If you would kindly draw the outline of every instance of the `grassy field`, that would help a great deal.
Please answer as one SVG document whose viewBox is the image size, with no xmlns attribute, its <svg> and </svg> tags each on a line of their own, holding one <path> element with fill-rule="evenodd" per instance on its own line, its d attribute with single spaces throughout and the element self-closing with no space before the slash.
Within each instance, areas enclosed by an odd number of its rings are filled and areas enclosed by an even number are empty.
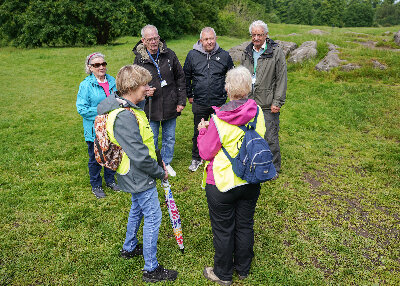
<svg viewBox="0 0 400 286">
<path fill-rule="evenodd" d="M 307 40 L 317 40 L 319 57 L 302 64 L 288 65 L 288 81 L 287 102 L 282 109 L 280 135 L 282 154 L 282 173 L 278 180 L 263 184 L 255 215 L 255 256 L 250 277 L 240 282 L 234 275 L 234 285 L 400 285 L 400 52 L 390 50 L 394 45 L 392 35 L 384 35 L 385 31 L 397 32 L 400 27 L 343 29 L 322 26 L 329 34 L 317 37 L 306 32 L 316 27 L 270 24 L 270 38 L 301 43 Z M 75 102 L 79 84 L 84 78 L 84 59 L 90 52 L 99 51 L 106 55 L 109 74 L 115 76 L 120 67 L 133 62 L 132 48 L 139 38 L 124 37 L 117 40 L 114 45 L 77 48 L 14 49 L 10 47 L 0 48 L 0 59 L 3 65 L 0 77 L 2 83 L 0 112 L 0 285 L 142 285 L 141 272 L 144 262 L 142 258 L 123 260 L 118 255 L 123 242 L 130 203 L 130 194 L 107 191 L 107 199 L 97 200 L 90 191 L 87 167 L 87 154 L 81 118 L 76 111 Z M 175 285 L 214 285 L 202 278 L 203 267 L 213 263 L 212 237 L 205 194 L 200 187 L 201 172 L 192 173 L 187 169 L 191 159 L 192 113 L 188 105 L 177 122 L 177 140 L 173 165 L 178 175 L 170 180 L 181 216 L 186 254 L 180 253 L 173 236 L 166 209 L 162 204 L 163 218 L 159 240 L 158 257 L 161 264 L 180 271 Z M 337 69 L 328 72 L 318 72 L 313 68 L 328 52 L 327 41 L 340 46 L 341 58 L 361 65 L 361 69 L 345 73 Z M 174 50 L 182 63 L 197 37 L 187 36 L 167 43 Z M 228 49 L 247 40 L 221 37 L 217 40 L 223 48 Z M 359 44 L 364 41 L 379 42 L 380 49 L 371 49 Z M 372 59 L 388 65 L 386 70 L 373 69 Z M 299 36 L 286 36 L 297 32 Z"/>
</svg>

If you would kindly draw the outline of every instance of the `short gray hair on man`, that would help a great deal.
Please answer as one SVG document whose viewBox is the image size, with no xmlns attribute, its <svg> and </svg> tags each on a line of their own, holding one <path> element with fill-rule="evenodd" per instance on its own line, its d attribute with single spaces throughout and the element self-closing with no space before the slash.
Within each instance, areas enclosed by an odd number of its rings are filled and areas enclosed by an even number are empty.
<svg viewBox="0 0 400 286">
<path fill-rule="evenodd" d="M 203 32 L 213 32 L 215 37 L 216 37 L 216 33 L 214 29 L 211 27 L 205 27 L 201 30 L 200 35 L 200 40 L 202 37 Z"/>
<path fill-rule="evenodd" d="M 255 20 L 257 21 L 252 22 L 249 27 L 249 31 L 250 35 L 252 33 L 252 29 L 256 27 L 262 27 L 264 31 L 264 33 L 268 33 L 268 28 L 267 24 L 260 20 Z"/>
<path fill-rule="evenodd" d="M 235 100 L 239 99 L 246 98 L 250 92 L 252 88 L 252 80 L 251 75 L 249 70 L 243 66 L 239 66 L 232 69 L 227 72 L 225 83 L 225 90 L 227 91 L 229 98 Z"/>
<path fill-rule="evenodd" d="M 149 24 L 145 26 L 141 29 L 141 35 L 143 39 L 144 37 L 145 31 L 149 29 L 154 29 L 157 33 L 158 35 L 158 29 L 153 25 Z"/>
<path fill-rule="evenodd" d="M 85 73 L 91 75 L 92 73 L 90 69 L 91 64 L 92 60 L 93 60 L 97 58 L 101 58 L 105 59 L 105 55 L 101 53 L 97 52 L 93 53 L 92 53 L 87 56 L 85 62 Z"/>
</svg>

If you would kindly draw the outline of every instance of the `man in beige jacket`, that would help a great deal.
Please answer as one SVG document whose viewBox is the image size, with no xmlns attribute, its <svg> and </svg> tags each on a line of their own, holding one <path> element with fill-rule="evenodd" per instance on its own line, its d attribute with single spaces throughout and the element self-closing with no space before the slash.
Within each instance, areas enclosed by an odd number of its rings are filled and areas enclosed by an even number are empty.
<svg viewBox="0 0 400 286">
<path fill-rule="evenodd" d="M 281 158 L 279 142 L 279 120 L 280 110 L 285 102 L 287 85 L 287 72 L 285 56 L 282 49 L 272 40 L 268 38 L 268 29 L 267 24 L 259 20 L 253 22 L 248 29 L 252 38 L 252 42 L 248 45 L 243 53 L 241 60 L 241 64 L 247 68 L 252 73 L 252 83 L 253 87 L 249 97 L 255 100 L 262 109 L 264 114 L 266 129 L 265 138 L 269 145 L 273 156 L 273 162 L 277 172 L 280 172 L 281 164 Z"/>
</svg>

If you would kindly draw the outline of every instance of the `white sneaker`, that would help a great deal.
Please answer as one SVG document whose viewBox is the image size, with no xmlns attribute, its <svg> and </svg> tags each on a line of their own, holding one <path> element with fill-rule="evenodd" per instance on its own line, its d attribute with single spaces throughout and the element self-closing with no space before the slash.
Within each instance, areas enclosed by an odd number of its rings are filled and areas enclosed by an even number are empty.
<svg viewBox="0 0 400 286">
<path fill-rule="evenodd" d="M 193 172 L 194 172 L 198 169 L 201 164 L 202 164 L 203 160 L 197 160 L 193 159 L 191 162 L 191 165 L 189 166 L 189 170 Z"/>
<path fill-rule="evenodd" d="M 176 172 L 174 170 L 171 165 L 166 165 L 166 168 L 168 172 L 168 175 L 174 177 L 176 176 Z"/>
</svg>

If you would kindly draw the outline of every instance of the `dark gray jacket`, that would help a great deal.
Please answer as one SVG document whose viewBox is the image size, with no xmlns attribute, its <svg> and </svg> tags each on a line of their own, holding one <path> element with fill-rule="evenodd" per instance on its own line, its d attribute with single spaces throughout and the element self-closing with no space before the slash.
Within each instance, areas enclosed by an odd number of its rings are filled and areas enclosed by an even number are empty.
<svg viewBox="0 0 400 286">
<path fill-rule="evenodd" d="M 121 175 L 117 173 L 118 184 L 123 191 L 131 193 L 137 193 L 145 191 L 156 186 L 156 179 L 162 179 L 165 175 L 163 168 L 158 165 L 156 160 L 152 159 L 150 156 L 148 147 L 143 142 L 135 116 L 129 110 L 123 110 L 117 116 L 114 125 L 114 135 L 117 141 L 130 159 L 130 171 L 125 175 Z M 111 95 L 100 103 L 97 108 L 98 114 L 104 114 L 122 106 L 116 99 L 117 95 Z M 139 107 L 127 100 L 123 99 L 127 103 L 122 107 L 131 107 L 139 110 Z"/>
<path fill-rule="evenodd" d="M 234 65 L 231 57 L 228 52 L 219 47 L 217 43 L 213 51 L 207 53 L 202 46 L 202 44 L 198 41 L 187 55 L 183 69 L 185 73 L 186 83 L 186 89 L 187 97 L 189 98 L 193 97 L 194 102 L 197 104 L 209 107 L 214 106 L 220 106 L 226 102 L 227 97 L 225 89 L 225 78 L 226 74 Z"/>
<path fill-rule="evenodd" d="M 152 79 L 149 84 L 151 86 L 156 88 L 152 100 L 151 121 L 160 121 L 175 118 L 181 114 L 176 112 L 177 105 L 186 106 L 185 76 L 182 67 L 175 53 L 166 46 L 165 42 L 160 40 L 159 47 L 160 51 L 158 63 L 162 77 L 167 82 L 167 86 L 161 87 L 161 82 L 156 67 L 150 58 L 142 41 L 139 41 L 133 49 L 135 56 L 134 63 L 147 69 L 152 74 Z M 149 105 L 147 100 L 144 110 L 149 118 Z"/>
<path fill-rule="evenodd" d="M 256 73 L 256 81 L 253 87 L 253 89 L 249 97 L 255 100 L 262 109 L 270 109 L 272 105 L 280 107 L 285 103 L 287 84 L 287 71 L 285 55 L 280 47 L 272 39 L 267 39 L 267 50 L 258 58 Z M 250 72 L 252 75 L 254 72 L 253 43 L 250 43 L 246 48 L 242 55 L 241 61 L 241 65 L 245 66 Z"/>
</svg>

